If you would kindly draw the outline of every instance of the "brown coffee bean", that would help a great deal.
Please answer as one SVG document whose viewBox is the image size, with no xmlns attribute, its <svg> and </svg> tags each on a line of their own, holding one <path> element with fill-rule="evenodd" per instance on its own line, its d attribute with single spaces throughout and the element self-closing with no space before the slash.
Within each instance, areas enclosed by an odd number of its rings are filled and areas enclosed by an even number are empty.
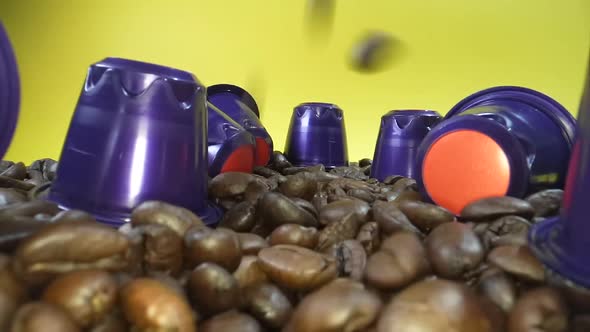
<svg viewBox="0 0 590 332">
<path fill-rule="evenodd" d="M 192 332 L 196 331 L 194 315 L 188 303 L 173 290 L 161 283 L 155 280 L 147 278 L 138 278 L 128 283 L 121 291 L 121 306 L 127 320 L 132 325 L 132 329 L 140 331 L 167 329 L 182 332 Z"/>
<path fill-rule="evenodd" d="M 40 178 L 38 179 L 42 182 L 47 181 L 53 181 L 56 175 L 57 168 L 58 164 L 55 160 L 48 158 L 36 160 L 27 168 L 30 177 L 34 179 L 39 173 Z"/>
<path fill-rule="evenodd" d="M 181 272 L 183 265 L 183 239 L 174 231 L 166 226 L 160 224 L 144 225 L 137 228 L 141 233 L 142 237 L 142 256 L 143 266 L 146 271 L 157 271 L 176 276 Z"/>
<path fill-rule="evenodd" d="M 444 280 L 429 280 L 418 282 L 403 290 L 392 298 L 391 302 L 385 307 L 380 316 L 377 326 L 377 332 L 420 331 L 486 332 L 492 332 L 492 325 L 480 303 L 477 296 L 468 288 L 458 283 Z"/>
<path fill-rule="evenodd" d="M 527 332 L 531 331 L 548 332 L 563 332 L 570 331 L 568 328 L 568 309 L 560 294 L 555 289 L 544 287 L 527 292 L 519 298 L 509 316 L 508 327 L 508 332 Z"/>
<path fill-rule="evenodd" d="M 555 272 L 547 268 L 545 271 L 547 283 L 557 288 L 567 301 L 573 314 L 590 313 L 590 290 L 587 288 L 577 284 Z"/>
<path fill-rule="evenodd" d="M 0 188 L 0 207 L 9 206 L 7 205 L 18 203 L 22 203 L 26 201 L 27 201 L 27 197 L 23 194 L 22 193 L 11 188 Z"/>
<path fill-rule="evenodd" d="M 256 175 L 252 175 L 252 181 L 247 185 L 246 189 L 243 194 L 244 200 L 252 203 L 256 203 L 266 192 L 272 191 L 278 187 L 278 183 L 260 176 Z"/>
<path fill-rule="evenodd" d="M 290 197 L 306 199 L 307 200 L 311 200 L 318 190 L 318 183 L 311 177 L 304 173 L 299 173 L 299 174 L 288 176 L 286 181 L 279 186 L 280 192 L 286 196 Z"/>
<path fill-rule="evenodd" d="M 214 198 L 222 200 L 226 199 L 237 200 L 242 196 L 246 190 L 249 183 L 254 179 L 252 174 L 237 172 L 225 172 L 214 177 L 209 184 L 209 194 Z"/>
<path fill-rule="evenodd" d="M 90 328 L 89 332 L 128 332 L 129 330 L 127 324 L 124 319 L 117 314 L 111 314 L 104 319 L 91 329 Z"/>
<path fill-rule="evenodd" d="M 508 314 L 513 307 L 517 297 L 517 293 L 516 286 L 507 274 L 496 268 L 492 268 L 484 272 L 479 279 L 477 287 L 480 292 Z"/>
<path fill-rule="evenodd" d="M 239 266 L 237 270 L 233 274 L 238 283 L 239 288 L 242 290 L 253 286 L 257 284 L 267 282 L 268 278 L 266 274 L 263 270 L 257 256 L 243 256 Z"/>
<path fill-rule="evenodd" d="M 131 218 L 132 225 L 136 226 L 150 224 L 158 224 L 166 226 L 175 231 L 182 238 L 190 227 L 204 227 L 203 221 L 197 216 L 189 210 L 184 208 L 172 205 L 164 202 L 156 201 L 146 201 L 135 208 L 132 213 Z"/>
<path fill-rule="evenodd" d="M 556 215 L 558 214 L 560 209 L 563 197 L 563 190 L 559 189 L 548 189 L 546 190 L 540 191 L 529 196 L 525 200 L 530 203 L 534 210 L 534 217 L 546 217 Z"/>
<path fill-rule="evenodd" d="M 0 251 L 5 252 L 13 252 L 23 239 L 28 238 L 28 237 L 44 228 L 50 222 L 37 220 L 31 217 L 23 216 L 15 216 L 11 217 L 2 217 L 0 221 Z"/>
<path fill-rule="evenodd" d="M 501 246 L 493 249 L 488 255 L 487 260 L 492 264 L 513 275 L 522 280 L 537 282 L 543 282 L 545 279 L 545 274 L 543 266 L 530 250 L 527 246 Z"/>
<path fill-rule="evenodd" d="M 166 274 L 158 271 L 150 271 L 145 274 L 145 277 L 155 280 L 168 287 L 172 291 L 173 291 L 179 296 L 188 301 L 188 295 L 185 291 L 185 288 L 187 288 L 188 281 L 190 278 L 190 273 L 193 271 L 187 270 L 177 279 Z"/>
<path fill-rule="evenodd" d="M 10 295 L 8 291 L 3 288 L 0 288 L 0 331 L 8 331 L 11 323 L 16 312 L 18 308 L 19 304 L 14 297 Z"/>
<path fill-rule="evenodd" d="M 493 197 L 477 200 L 465 206 L 461 212 L 461 219 L 474 222 L 484 222 L 497 219 L 507 215 L 515 215 L 520 216 L 526 219 L 531 219 L 534 214 L 534 210 L 531 204 L 527 201 L 512 197 L 506 196 L 502 197 Z"/>
<path fill-rule="evenodd" d="M 407 231 L 422 235 L 421 231 L 411 223 L 405 214 L 393 203 L 379 202 L 378 200 L 373 206 L 372 210 L 373 216 L 379 226 L 379 230 L 383 235 L 387 236 L 400 231 Z"/>
<path fill-rule="evenodd" d="M 324 173 L 325 169 L 324 165 L 320 164 L 316 164 L 318 165 L 310 166 L 299 166 L 289 167 L 282 170 L 283 175 L 293 175 L 305 172 L 312 173 Z"/>
<path fill-rule="evenodd" d="M 587 315 L 577 315 L 573 317 L 570 328 L 572 332 L 585 332 L 590 331 L 590 315 L 585 314 Z"/>
<path fill-rule="evenodd" d="M 232 273 L 239 266 L 242 255 L 239 238 L 237 234 L 229 229 L 220 228 L 214 229 L 206 228 L 192 228 L 188 231 L 185 237 L 185 253 L 187 262 L 189 267 L 193 268 L 205 262 L 216 263 Z"/>
<path fill-rule="evenodd" d="M 358 233 L 361 223 L 354 214 L 348 214 L 341 219 L 331 223 L 319 232 L 317 250 L 322 252 L 328 249 L 333 245 L 345 240 L 354 239 Z"/>
<path fill-rule="evenodd" d="M 400 202 L 398 206 L 399 208 L 413 224 L 423 232 L 428 233 L 442 223 L 452 222 L 455 218 L 453 214 L 441 207 L 432 204 L 416 201 L 406 200 Z"/>
<path fill-rule="evenodd" d="M 352 189 L 347 192 L 347 195 L 358 199 L 368 203 L 372 203 L 375 201 L 376 197 L 375 195 L 368 191 L 363 189 Z"/>
<path fill-rule="evenodd" d="M 277 227 L 284 224 L 297 224 L 310 227 L 317 226 L 317 220 L 313 215 L 304 209 L 298 206 L 285 196 L 275 192 L 267 192 L 258 203 L 258 209 L 265 224 Z"/>
<path fill-rule="evenodd" d="M 257 166 L 255 166 L 253 170 L 253 173 L 264 177 L 267 178 L 269 178 L 273 176 L 282 176 L 280 173 L 267 167 Z"/>
<path fill-rule="evenodd" d="M 370 326 L 377 317 L 381 308 L 382 303 L 378 296 L 365 289 L 363 284 L 347 279 L 337 279 L 305 297 L 296 308 L 284 331 L 291 332 L 348 331 L 361 331 Z"/>
<path fill-rule="evenodd" d="M 392 184 L 392 190 L 395 191 L 401 192 L 406 191 L 418 191 L 418 188 L 416 180 L 411 178 L 403 177 Z"/>
<path fill-rule="evenodd" d="M 507 315 L 502 309 L 486 296 L 480 295 L 479 294 L 478 298 L 480 305 L 482 309 L 486 315 L 488 320 L 491 324 L 491 332 L 506 332 L 507 320 Z"/>
<path fill-rule="evenodd" d="M 361 244 L 364 248 L 367 254 L 371 254 L 379 248 L 380 244 L 380 236 L 379 227 L 376 222 L 368 222 L 360 227 L 359 231 L 356 238 Z"/>
<path fill-rule="evenodd" d="M 0 160 L 0 172 L 2 172 L 9 168 L 13 165 L 16 164 L 12 161 L 4 160 Z"/>
<path fill-rule="evenodd" d="M 280 171 L 285 168 L 290 167 L 292 167 L 292 165 L 282 153 L 278 151 L 274 151 L 271 157 L 271 159 L 269 163 L 269 167 L 276 170 Z"/>
<path fill-rule="evenodd" d="M 339 166 L 341 167 L 336 167 L 332 169 L 329 173 L 332 174 L 337 175 L 344 178 L 348 178 L 358 180 L 364 180 L 368 179 L 368 177 L 360 167 L 356 166 Z"/>
<path fill-rule="evenodd" d="M 13 188 L 17 190 L 25 191 L 26 192 L 32 189 L 36 186 L 36 184 L 27 182 L 20 180 L 14 179 L 10 177 L 0 175 L 0 188 Z"/>
<path fill-rule="evenodd" d="M 444 278 L 460 278 L 465 273 L 477 267 L 484 258 L 485 252 L 483 245 L 478 237 L 469 226 L 456 222 L 442 224 L 433 230 L 425 240 L 425 246 L 433 268 L 436 274 Z"/>
<path fill-rule="evenodd" d="M 316 210 L 317 211 L 321 211 L 328 203 L 328 195 L 326 192 L 320 191 L 315 194 L 311 201 L 311 202 L 314 206 Z"/>
<path fill-rule="evenodd" d="M 291 199 L 295 204 L 301 208 L 302 208 L 314 216 L 314 218 L 318 219 L 319 218 L 319 214 L 314 205 L 310 202 L 306 200 L 299 198 L 291 198 Z"/>
<path fill-rule="evenodd" d="M 254 203 L 246 201 L 239 203 L 226 212 L 218 226 L 231 229 L 237 232 L 247 232 L 251 230 L 254 226 L 256 222 L 255 215 L 255 207 Z"/>
<path fill-rule="evenodd" d="M 96 268 L 111 271 L 120 271 L 127 267 L 127 256 L 130 244 L 126 236 L 107 226 L 97 223 L 75 222 L 52 224 L 35 233 L 20 244 L 15 253 L 15 269 L 21 277 L 31 283 L 42 282 L 51 276 L 77 270 L 91 269 Z"/>
<path fill-rule="evenodd" d="M 19 308 L 19 309 L 14 318 L 10 331 L 15 332 L 77 332 L 81 331 L 70 317 L 59 307 L 51 304 L 40 302 L 31 302 Z"/>
<path fill-rule="evenodd" d="M 54 304 L 64 309 L 80 328 L 87 328 L 97 324 L 104 319 L 114 307 L 117 299 L 117 281 L 106 272 L 98 270 L 87 270 L 71 272 L 60 276 L 51 282 L 44 292 L 43 299 L 45 302 Z"/>
<path fill-rule="evenodd" d="M 290 318 L 293 308 L 289 300 L 279 288 L 273 284 L 269 283 L 262 283 L 248 289 L 245 294 L 247 311 L 266 326 L 273 329 L 277 329 L 283 326 L 287 321 Z"/>
<path fill-rule="evenodd" d="M 338 270 L 336 262 L 332 258 L 302 247 L 291 245 L 278 245 L 263 249 L 257 254 L 262 268 L 270 279 L 278 285 L 287 289 L 304 291 L 313 289 L 322 285 L 337 277 Z"/>
<path fill-rule="evenodd" d="M 214 314 L 229 310 L 238 306 L 240 300 L 239 287 L 237 280 L 229 272 L 218 265 L 211 263 L 202 263 L 193 270 L 190 276 L 188 285 L 192 301 L 196 304 L 200 312 L 207 314 Z"/>
<path fill-rule="evenodd" d="M 53 216 L 60 212 L 60 210 L 56 204 L 48 201 L 39 200 L 35 200 L 17 204 L 10 205 L 5 207 L 0 210 L 0 217 L 26 216 L 33 217 L 38 214 L 43 213 L 48 214 Z"/>
<path fill-rule="evenodd" d="M 77 210 L 65 210 L 67 211 L 62 211 L 53 216 L 51 220 L 52 223 L 71 222 L 86 222 L 95 223 L 96 219 L 90 214 L 83 211 Z"/>
<path fill-rule="evenodd" d="M 15 179 L 20 180 L 24 180 L 27 176 L 27 171 L 26 167 L 23 162 L 19 162 L 14 164 L 5 170 L 0 173 L 0 175 L 9 177 Z"/>
<path fill-rule="evenodd" d="M 372 164 L 372 160 L 368 158 L 364 158 L 360 160 L 359 159 L 359 163 L 358 161 L 360 167 L 362 167 L 371 166 Z"/>
<path fill-rule="evenodd" d="M 369 257 L 365 272 L 365 276 L 369 284 L 380 289 L 389 290 L 398 289 L 408 285 L 412 282 L 426 276 L 430 271 L 430 265 L 426 257 L 426 251 L 420 240 L 414 233 L 404 232 L 399 232 L 387 238 L 383 243 L 380 250 Z"/>
<path fill-rule="evenodd" d="M 367 262 L 367 255 L 362 245 L 356 240 L 346 240 L 332 246 L 327 254 L 335 259 L 338 265 L 339 269 L 338 275 L 342 277 L 347 277 L 356 281 L 361 281 L 364 274 Z"/>
<path fill-rule="evenodd" d="M 526 219 L 518 216 L 504 216 L 490 223 L 483 223 L 475 224 L 474 230 L 481 238 L 486 248 L 491 248 L 503 245 L 526 245 L 530 224 Z"/>
<path fill-rule="evenodd" d="M 343 200 L 330 203 L 322 208 L 320 211 L 320 223 L 323 225 L 328 225 L 333 222 L 341 220 L 346 216 L 352 213 L 361 224 L 369 220 L 371 208 L 369 204 L 363 201 L 357 200 Z"/>
<path fill-rule="evenodd" d="M 247 314 L 236 311 L 228 311 L 217 315 L 202 322 L 199 326 L 198 331 L 201 332 L 219 332 L 223 331 L 248 332 L 262 332 L 262 328 L 256 319 Z"/>
<path fill-rule="evenodd" d="M 311 249 L 315 248 L 318 242 L 318 238 L 319 234 L 317 229 L 313 227 L 306 227 L 294 224 L 284 224 L 275 229 L 271 234 L 269 241 L 270 245 L 285 244 L 291 244 Z"/>
<path fill-rule="evenodd" d="M 250 233 L 237 233 L 239 239 L 241 251 L 243 255 L 256 255 L 261 249 L 269 246 L 268 242 L 265 239 L 258 235 Z"/>
</svg>

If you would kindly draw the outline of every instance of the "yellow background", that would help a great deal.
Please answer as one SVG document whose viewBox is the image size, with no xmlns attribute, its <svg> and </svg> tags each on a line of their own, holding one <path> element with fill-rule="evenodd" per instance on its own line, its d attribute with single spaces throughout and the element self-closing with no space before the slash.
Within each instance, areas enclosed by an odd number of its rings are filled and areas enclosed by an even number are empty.
<svg viewBox="0 0 590 332">
<path fill-rule="evenodd" d="M 304 27 L 305 0 L 238 0 L 136 1 L 114 0 L 89 1 L 79 0 L 0 0 L 0 13 L 15 47 L 22 77 L 22 103 L 18 129 L 6 159 L 30 161 L 44 156 L 57 159 L 88 65 L 107 56 L 125 57 L 167 65 L 191 71 L 206 85 L 223 82 L 238 84 L 249 90 L 261 106 L 262 119 L 274 139 L 276 148 L 282 150 L 292 109 L 296 104 L 306 101 L 323 101 L 335 103 L 344 108 L 351 160 L 372 156 L 380 116 L 392 108 L 430 108 L 444 113 L 464 96 L 483 88 L 503 84 L 527 86 L 551 95 L 575 114 L 580 100 L 590 41 L 590 0 L 339 0 L 330 38 L 322 43 L 312 43 Z M 349 69 L 347 59 L 352 43 L 367 30 L 386 30 L 403 42 L 404 55 L 385 71 L 375 74 L 361 74 Z"/>
</svg>

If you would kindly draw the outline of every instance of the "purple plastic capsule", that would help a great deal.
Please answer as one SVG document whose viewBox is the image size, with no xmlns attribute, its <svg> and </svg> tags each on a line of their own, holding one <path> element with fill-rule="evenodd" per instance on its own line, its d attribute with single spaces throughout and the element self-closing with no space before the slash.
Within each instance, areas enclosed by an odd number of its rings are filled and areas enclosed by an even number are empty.
<svg viewBox="0 0 590 332">
<path fill-rule="evenodd" d="M 265 166 L 269 161 L 273 151 L 273 142 L 271 137 L 260 121 L 258 107 L 253 97 L 245 90 L 237 86 L 229 84 L 218 84 L 207 87 L 207 95 L 208 101 L 240 125 L 247 131 L 254 136 L 256 142 L 255 161 L 255 166 Z"/>
<path fill-rule="evenodd" d="M 530 192 L 551 188 L 563 188 L 573 143 L 576 124 L 575 120 L 567 110 L 553 99 L 536 91 L 520 87 L 496 87 L 475 93 L 459 103 L 446 115 L 445 119 L 428 133 L 419 148 L 417 159 L 418 171 L 415 177 L 424 194 L 436 203 L 457 214 L 469 203 L 478 199 L 495 196 L 507 196 L 521 197 Z"/>
<path fill-rule="evenodd" d="M 208 224 L 215 224 L 220 217 L 221 211 L 207 201 L 207 123 L 206 90 L 191 73 L 153 64 L 117 58 L 108 58 L 90 66 L 88 73 L 69 127 L 61 155 L 56 177 L 48 197 L 64 209 L 80 209 L 93 214 L 99 221 L 116 226 L 128 222 L 132 209 L 142 202 L 149 200 L 160 200 L 192 210 Z"/>
<path fill-rule="evenodd" d="M 535 254 L 558 278 L 554 278 L 568 285 L 568 280 L 576 285 L 590 289 L 590 256 L 588 252 L 590 245 L 590 225 L 588 214 L 590 207 L 590 71 L 587 77 L 585 91 L 578 117 L 579 127 L 569 167 L 561 212 L 560 216 L 548 219 L 533 226 L 529 234 L 529 244 Z"/>
<path fill-rule="evenodd" d="M 209 176 L 212 177 L 224 172 L 242 172 L 251 173 L 254 167 L 255 149 L 255 139 L 251 134 L 215 106 L 208 102 L 208 146 Z"/>
<path fill-rule="evenodd" d="M 293 165 L 300 166 L 311 166 L 319 164 L 323 164 L 326 168 L 331 168 L 348 165 L 348 157 L 346 133 L 343 112 L 337 105 L 326 103 L 318 103 L 314 102 L 301 104 L 294 108 L 291 120 L 284 151 L 287 158 Z"/>
<path fill-rule="evenodd" d="M 8 36 L 1 21 L 0 22 L 0 157 L 3 157 L 7 150 L 12 139 L 18 118 L 20 102 L 20 83 L 16 59 Z"/>
<path fill-rule="evenodd" d="M 440 121 L 441 115 L 435 111 L 423 110 L 393 110 L 382 116 L 379 134 L 376 145 L 371 170 L 371 177 L 375 178 L 382 181 L 387 177 L 391 175 L 400 175 L 414 178 L 416 171 L 416 167 L 415 160 L 418 147 L 430 129 Z"/>
</svg>

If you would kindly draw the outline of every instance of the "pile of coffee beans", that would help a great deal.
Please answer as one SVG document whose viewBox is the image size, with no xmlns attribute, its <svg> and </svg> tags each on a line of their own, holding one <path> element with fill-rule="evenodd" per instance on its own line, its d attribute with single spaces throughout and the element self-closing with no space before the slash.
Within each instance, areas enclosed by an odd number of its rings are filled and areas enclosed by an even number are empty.
<svg viewBox="0 0 590 332">
<path fill-rule="evenodd" d="M 590 332 L 590 294 L 566 282 L 552 283 L 559 278 L 547 272 L 527 246 L 526 236 L 531 225 L 559 212 L 563 191 L 546 190 L 522 199 L 507 197 L 488 198 L 472 203 L 457 217 L 441 207 L 424 202 L 413 179 L 393 175 L 382 182 L 369 178 L 371 161 L 366 159 L 327 171 L 322 166 L 294 167 L 281 153 L 275 152 L 268 167 L 256 168 L 254 174 L 224 173 L 210 180 L 209 196 L 227 211 L 217 228 L 209 228 L 189 210 L 162 202 L 146 201 L 134 209 L 130 223 L 115 229 L 96 222 L 93 217 L 82 211 L 61 211 L 53 204 L 43 200 L 55 175 L 56 161 L 45 159 L 26 167 L 23 163 L 1 162 L 0 172 L 0 331 L 25 332 L 67 332 L 172 331 L 181 332 L 246 331 L 325 332 L 346 331 L 412 332 Z"/>
</svg>

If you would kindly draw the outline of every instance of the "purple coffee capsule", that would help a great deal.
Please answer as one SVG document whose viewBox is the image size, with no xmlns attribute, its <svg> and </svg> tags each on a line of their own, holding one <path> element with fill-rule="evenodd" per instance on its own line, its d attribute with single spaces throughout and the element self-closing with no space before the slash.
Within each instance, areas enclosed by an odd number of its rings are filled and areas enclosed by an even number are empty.
<svg viewBox="0 0 590 332">
<path fill-rule="evenodd" d="M 333 104 L 312 102 L 298 105 L 293 112 L 287 137 L 285 147 L 285 155 L 292 164 L 298 166 L 311 166 L 319 164 L 323 164 L 326 168 L 331 168 L 348 165 L 348 157 L 346 133 L 343 112 L 338 106 Z"/>
<path fill-rule="evenodd" d="M 191 73 L 159 65 L 118 58 L 106 58 L 90 67 L 66 136 L 55 180 L 48 197 L 64 209 L 80 209 L 93 214 L 98 221 L 117 226 L 129 221 L 131 211 L 137 205 L 148 200 L 160 200 L 192 210 L 208 224 L 215 224 L 220 217 L 220 210 L 207 201 L 207 124 L 206 89 Z"/>
<path fill-rule="evenodd" d="M 8 36 L 1 21 L 0 22 L 0 157 L 3 157 L 8 149 L 14 133 L 18 118 L 20 102 L 20 83 L 16 59 Z"/>
<path fill-rule="evenodd" d="M 393 110 L 382 116 L 379 134 L 375 149 L 371 171 L 371 177 L 375 178 L 382 181 L 387 177 L 391 175 L 400 175 L 413 178 L 416 172 L 416 167 L 415 160 L 418 147 L 430 129 L 440 121 L 441 115 L 435 111 L 423 110 Z"/>
<path fill-rule="evenodd" d="M 419 148 L 416 161 L 418 169 L 416 179 L 423 193 L 436 203 L 457 214 L 469 203 L 482 198 L 505 195 L 519 197 L 538 190 L 563 187 L 568 163 L 571 154 L 576 124 L 575 120 L 567 110 L 553 99 L 536 91 L 520 87 L 496 87 L 478 92 L 468 97 L 455 106 L 438 125 L 427 134 Z"/>
<path fill-rule="evenodd" d="M 581 286 L 590 290 L 590 257 L 587 252 L 590 247 L 590 224 L 588 218 L 588 213 L 590 205 L 590 71 L 587 76 L 585 91 L 578 117 L 579 127 L 569 167 L 560 216 L 547 219 L 534 225 L 529 234 L 529 244 L 533 251 L 549 270 L 551 276 L 556 276 L 555 280 L 563 282 L 568 286 Z"/>
<path fill-rule="evenodd" d="M 255 149 L 255 140 L 253 136 L 236 122 L 212 104 L 208 102 L 208 148 L 209 176 L 214 177 L 220 173 L 229 172 L 242 172 L 251 173 L 254 167 Z"/>
<path fill-rule="evenodd" d="M 272 139 L 260 121 L 258 107 L 253 97 L 245 90 L 237 86 L 229 84 L 218 84 L 207 87 L 207 96 L 209 103 L 214 105 L 254 136 L 256 142 L 255 161 L 255 166 L 265 166 L 269 161 L 273 151 L 273 143 Z"/>
</svg>

